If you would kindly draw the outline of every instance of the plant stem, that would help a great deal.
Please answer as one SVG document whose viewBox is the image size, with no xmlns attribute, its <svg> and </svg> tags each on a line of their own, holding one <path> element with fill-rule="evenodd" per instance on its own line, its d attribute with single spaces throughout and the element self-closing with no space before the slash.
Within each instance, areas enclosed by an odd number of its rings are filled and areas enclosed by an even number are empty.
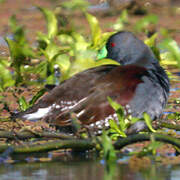
<svg viewBox="0 0 180 180">
<path fill-rule="evenodd" d="M 152 135 L 156 141 L 159 141 L 171 144 L 177 146 L 179 149 L 180 147 L 180 140 L 174 137 L 166 135 L 155 133 L 151 134 L 138 134 L 129 136 L 126 138 L 120 139 L 115 142 L 114 145 L 116 149 L 120 149 L 127 145 L 128 145 L 139 142 L 145 141 L 149 141 L 151 139 Z"/>
</svg>

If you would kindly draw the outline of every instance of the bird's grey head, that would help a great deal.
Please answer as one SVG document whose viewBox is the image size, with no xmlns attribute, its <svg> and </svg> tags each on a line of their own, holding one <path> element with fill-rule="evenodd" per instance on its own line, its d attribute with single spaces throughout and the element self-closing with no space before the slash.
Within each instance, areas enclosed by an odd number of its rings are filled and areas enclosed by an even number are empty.
<svg viewBox="0 0 180 180">
<path fill-rule="evenodd" d="M 107 57 L 108 58 L 118 61 L 121 65 L 134 64 L 138 64 L 144 66 L 149 66 L 149 64 L 154 63 L 156 63 L 157 60 L 156 60 L 154 55 L 148 46 L 144 44 L 144 42 L 138 39 L 133 33 L 125 31 L 121 31 L 121 32 L 116 33 L 109 38 L 107 43 L 106 46 L 108 52 Z"/>
</svg>

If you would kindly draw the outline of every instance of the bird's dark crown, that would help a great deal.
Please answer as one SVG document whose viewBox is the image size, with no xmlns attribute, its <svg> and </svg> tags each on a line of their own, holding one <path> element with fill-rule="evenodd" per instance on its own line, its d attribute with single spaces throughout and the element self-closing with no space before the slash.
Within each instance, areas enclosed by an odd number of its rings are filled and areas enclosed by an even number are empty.
<svg viewBox="0 0 180 180">
<path fill-rule="evenodd" d="M 116 33 L 109 38 L 107 43 L 106 46 L 108 52 L 107 57 L 108 58 L 118 61 L 121 65 L 134 64 L 148 68 L 153 68 L 152 64 L 154 64 L 158 63 L 154 55 L 148 46 L 144 44 L 144 42 L 138 39 L 133 33 L 125 31 L 121 31 L 121 32 Z"/>
</svg>

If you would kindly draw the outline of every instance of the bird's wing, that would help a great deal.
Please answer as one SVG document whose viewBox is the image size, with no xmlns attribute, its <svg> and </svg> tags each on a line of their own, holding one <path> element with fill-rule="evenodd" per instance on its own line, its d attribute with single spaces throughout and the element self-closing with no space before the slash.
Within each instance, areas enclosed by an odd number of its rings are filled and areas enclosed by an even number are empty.
<svg viewBox="0 0 180 180">
<path fill-rule="evenodd" d="M 71 109 L 60 113 L 52 118 L 51 117 L 50 123 L 55 124 L 61 126 L 69 125 L 71 122 L 70 112 L 76 113 L 78 119 L 84 124 L 90 124 L 90 126 L 95 126 L 99 127 L 108 126 L 109 119 L 113 119 L 117 120 L 117 117 L 114 111 L 107 101 L 107 96 L 111 97 L 114 100 L 118 103 L 124 106 L 126 114 L 131 114 L 136 117 L 142 117 L 143 112 L 149 113 L 153 119 L 159 116 L 163 110 L 164 104 L 164 96 L 162 87 L 157 82 L 152 79 L 151 75 L 144 69 L 134 70 L 134 67 L 129 66 L 131 67 L 125 70 L 122 66 L 113 70 L 108 74 L 99 79 L 97 84 L 95 88 L 93 88 L 86 98 L 85 98 Z"/>
<path fill-rule="evenodd" d="M 111 71 L 115 66 L 116 65 L 102 65 L 104 66 L 95 67 L 79 73 L 75 75 L 50 91 L 50 92 L 41 99 L 37 103 L 27 110 L 23 112 L 16 114 L 16 118 L 19 118 L 32 120 L 39 119 L 43 117 L 48 115 L 49 113 L 53 112 L 54 109 L 59 112 L 64 111 L 73 107 L 80 101 L 84 98 L 88 96 L 88 94 L 92 87 L 96 86 L 96 81 Z"/>
</svg>

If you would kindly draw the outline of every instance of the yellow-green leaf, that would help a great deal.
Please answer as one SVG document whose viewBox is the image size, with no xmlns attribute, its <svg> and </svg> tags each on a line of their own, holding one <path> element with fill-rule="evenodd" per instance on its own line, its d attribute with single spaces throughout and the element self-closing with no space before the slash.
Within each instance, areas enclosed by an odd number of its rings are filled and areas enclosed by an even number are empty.
<svg viewBox="0 0 180 180">
<path fill-rule="evenodd" d="M 152 126 L 152 121 L 150 116 L 148 115 L 150 114 L 144 113 L 143 114 L 144 119 L 146 123 L 146 124 L 148 127 L 152 132 L 156 132 L 155 128 L 154 130 Z"/>
<path fill-rule="evenodd" d="M 39 7 L 38 8 L 43 14 L 46 20 L 47 27 L 48 33 L 48 37 L 49 39 L 53 38 L 57 35 L 58 29 L 58 24 L 57 19 L 55 15 L 52 11 L 45 8 Z"/>
<path fill-rule="evenodd" d="M 90 26 L 91 31 L 92 41 L 93 46 L 96 46 L 101 38 L 101 33 L 102 33 L 101 29 L 99 25 L 99 23 L 96 17 L 88 13 L 86 13 L 86 17 Z"/>
</svg>

